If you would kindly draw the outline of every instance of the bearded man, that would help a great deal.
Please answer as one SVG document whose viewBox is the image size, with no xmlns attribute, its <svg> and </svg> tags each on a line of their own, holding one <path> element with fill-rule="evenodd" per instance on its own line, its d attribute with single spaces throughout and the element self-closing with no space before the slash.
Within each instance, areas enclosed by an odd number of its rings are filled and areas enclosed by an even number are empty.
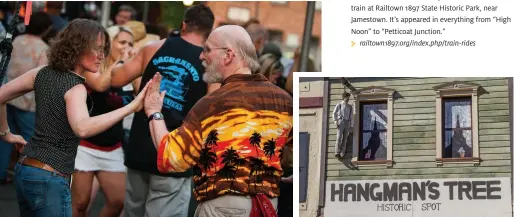
<svg viewBox="0 0 514 217">
<path fill-rule="evenodd" d="M 157 167 L 161 173 L 186 171 L 193 167 L 195 185 L 194 194 L 199 204 L 196 213 L 197 217 L 218 216 L 276 216 L 277 200 L 279 193 L 279 184 L 283 171 L 280 163 L 284 147 L 293 143 L 291 138 L 293 102 L 289 94 L 270 82 L 262 74 L 251 74 L 259 68 L 255 48 L 249 35 L 241 26 L 226 25 L 216 29 L 209 35 L 200 58 L 206 69 L 202 79 L 208 83 L 221 83 L 221 87 L 203 98 L 194 105 L 179 128 L 169 132 L 164 121 L 157 119 L 150 120 L 150 130 L 154 144 L 157 150 Z M 160 74 L 155 74 L 145 97 L 145 112 L 148 117 L 161 111 L 166 92 L 159 92 Z"/>
</svg>

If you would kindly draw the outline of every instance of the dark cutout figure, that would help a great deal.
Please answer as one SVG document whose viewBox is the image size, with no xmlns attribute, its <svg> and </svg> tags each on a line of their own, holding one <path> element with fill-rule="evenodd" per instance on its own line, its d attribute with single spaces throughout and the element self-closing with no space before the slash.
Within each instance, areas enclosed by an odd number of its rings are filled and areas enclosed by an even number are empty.
<svg viewBox="0 0 514 217">
<path fill-rule="evenodd" d="M 444 158 L 455 158 L 472 157 L 472 152 L 471 148 L 467 143 L 466 138 L 464 137 L 462 128 L 460 126 L 459 117 L 457 114 L 457 121 L 455 129 L 453 130 L 454 134 L 451 139 L 450 141 L 450 145 L 445 148 Z"/>
<path fill-rule="evenodd" d="M 366 160 L 375 160 L 375 155 L 381 144 L 380 132 L 377 127 L 376 117 L 373 124 L 374 124 L 373 130 L 372 130 L 370 139 L 368 141 L 368 146 L 361 151 L 361 159 Z"/>
</svg>

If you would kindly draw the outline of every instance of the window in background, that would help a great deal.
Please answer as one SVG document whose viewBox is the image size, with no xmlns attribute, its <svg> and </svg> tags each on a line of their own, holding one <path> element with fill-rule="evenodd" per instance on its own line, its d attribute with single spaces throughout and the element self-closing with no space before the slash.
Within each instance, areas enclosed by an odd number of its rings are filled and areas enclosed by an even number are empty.
<svg viewBox="0 0 514 217">
<path fill-rule="evenodd" d="M 322 8 L 322 1 L 316 1 L 315 6 L 316 10 L 321 10 Z"/>
<path fill-rule="evenodd" d="M 272 42 L 278 44 L 282 44 L 283 40 L 283 32 L 279 30 L 272 29 L 268 29 L 268 38 L 269 42 Z"/>
<path fill-rule="evenodd" d="M 380 160 L 387 160 L 387 123 L 388 119 L 387 114 L 387 101 L 380 101 L 376 102 L 369 102 L 361 103 L 360 120 L 361 120 L 359 152 L 359 161 Z"/>
<path fill-rule="evenodd" d="M 250 18 L 250 9 L 246 8 L 238 7 L 229 7 L 227 15 L 227 18 L 232 21 L 241 22 L 245 22 L 249 20 Z"/>
<path fill-rule="evenodd" d="M 350 103 L 354 103 L 355 112 L 352 149 L 352 163 L 358 167 L 371 166 L 378 166 L 393 167 L 393 120 L 393 112 L 395 89 L 382 87 L 371 86 L 357 90 L 352 94 L 354 99 L 350 99 Z"/>
<path fill-rule="evenodd" d="M 480 85 L 466 82 L 451 82 L 440 85 L 434 87 L 436 95 L 436 161 L 437 165 L 441 165 L 445 162 L 453 162 L 464 163 L 468 162 L 475 165 L 480 164 L 479 146 L 478 139 L 479 134 L 478 131 L 478 98 Z"/>
<path fill-rule="evenodd" d="M 287 5 L 288 3 L 288 1 L 272 1 L 271 0 L 272 4 L 281 5 Z"/>
</svg>

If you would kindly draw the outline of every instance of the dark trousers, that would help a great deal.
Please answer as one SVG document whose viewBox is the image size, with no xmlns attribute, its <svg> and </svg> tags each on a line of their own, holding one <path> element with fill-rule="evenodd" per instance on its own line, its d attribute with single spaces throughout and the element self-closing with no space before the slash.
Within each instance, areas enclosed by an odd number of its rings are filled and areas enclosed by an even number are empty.
<svg viewBox="0 0 514 217">
<path fill-rule="evenodd" d="M 278 198 L 278 217 L 292 217 L 293 215 L 293 184 L 291 183 L 285 183 L 281 182 L 279 186 L 280 190 L 280 195 Z"/>
</svg>

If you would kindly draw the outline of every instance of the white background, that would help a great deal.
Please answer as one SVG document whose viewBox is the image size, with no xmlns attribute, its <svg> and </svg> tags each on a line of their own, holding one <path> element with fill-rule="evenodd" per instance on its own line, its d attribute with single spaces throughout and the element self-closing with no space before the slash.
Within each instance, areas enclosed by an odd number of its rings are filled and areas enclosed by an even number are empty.
<svg viewBox="0 0 514 217">
<path fill-rule="evenodd" d="M 513 21 L 514 17 L 514 0 L 425 0 L 412 1 L 405 0 L 323 0 L 322 7 L 322 73 L 294 73 L 294 135 L 298 135 L 299 131 L 298 101 L 298 77 L 433 77 L 512 77 L 514 73 L 514 23 L 502 24 L 496 22 L 468 24 L 469 23 L 448 24 L 444 25 L 431 23 L 410 24 L 384 23 L 375 24 L 371 23 L 350 24 L 351 17 L 385 17 L 388 21 L 390 16 L 405 17 L 456 17 L 460 16 L 477 17 L 509 16 Z M 460 5 L 473 5 L 477 4 L 481 6 L 490 5 L 499 6 L 497 12 L 366 12 L 350 12 L 350 5 L 404 5 Z M 476 40 L 476 46 L 469 47 L 361 47 L 358 43 L 362 40 L 396 40 L 465 40 Z M 435 29 L 446 28 L 442 35 L 411 36 L 407 35 L 351 35 L 351 27 L 361 29 L 374 28 L 378 29 L 387 28 L 431 28 Z M 294 216 L 299 216 L 298 196 L 298 188 L 294 190 Z M 294 173 L 294 185 L 298 186 L 298 173 Z M 294 140 L 295 153 L 298 153 L 298 141 Z M 299 163 L 298 155 L 294 155 L 295 166 Z M 356 41 L 356 45 L 351 48 L 351 41 Z M 505 206 L 510 207 L 510 203 Z"/>
<path fill-rule="evenodd" d="M 322 8 L 322 69 L 324 76 L 332 75 L 360 77 L 395 76 L 415 76 L 419 77 L 434 76 L 447 76 L 451 75 L 472 76 L 512 75 L 514 67 L 514 23 L 502 24 L 498 23 L 452 24 L 421 23 L 416 24 L 382 23 L 358 23 L 350 24 L 351 17 L 385 17 L 388 21 L 390 16 L 405 17 L 426 17 L 430 16 L 443 17 L 456 17 L 460 16 L 477 17 L 509 16 L 514 19 L 514 1 L 504 0 L 426 0 L 418 1 L 396 0 L 347 0 L 343 1 L 329 0 L 324 0 Z M 498 5 L 498 12 L 368 12 L 358 12 L 349 10 L 351 5 L 383 5 L 387 3 L 391 5 L 459 5 Z M 463 40 L 468 39 L 477 41 L 477 45 L 473 47 L 373 47 L 361 47 L 357 42 L 361 40 L 386 40 L 390 39 L 399 40 L 423 39 L 428 40 Z M 372 28 L 380 29 L 385 28 L 446 28 L 442 35 L 426 35 L 422 36 L 400 35 L 351 35 L 351 28 L 363 29 Z M 355 47 L 351 47 L 351 41 L 356 41 Z"/>
</svg>

